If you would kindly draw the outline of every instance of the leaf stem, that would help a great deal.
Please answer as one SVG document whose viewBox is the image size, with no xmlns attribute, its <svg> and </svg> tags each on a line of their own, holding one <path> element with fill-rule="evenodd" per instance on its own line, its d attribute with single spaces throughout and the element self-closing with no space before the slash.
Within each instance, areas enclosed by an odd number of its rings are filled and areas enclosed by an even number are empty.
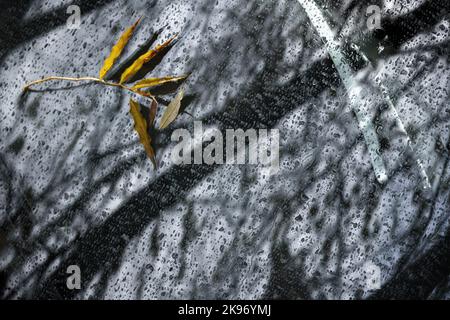
<svg viewBox="0 0 450 320">
<path fill-rule="evenodd" d="M 49 81 L 58 80 L 77 82 L 82 81 L 89 81 L 99 83 L 108 86 L 118 87 L 123 89 L 140 95 L 155 100 L 155 98 L 152 94 L 139 90 L 131 88 L 119 83 L 111 82 L 101 79 L 93 77 L 72 77 L 54 76 L 50 76 L 45 78 L 29 82 L 24 86 L 23 91 L 26 91 L 30 89 L 30 87 L 35 85 Z"/>
</svg>

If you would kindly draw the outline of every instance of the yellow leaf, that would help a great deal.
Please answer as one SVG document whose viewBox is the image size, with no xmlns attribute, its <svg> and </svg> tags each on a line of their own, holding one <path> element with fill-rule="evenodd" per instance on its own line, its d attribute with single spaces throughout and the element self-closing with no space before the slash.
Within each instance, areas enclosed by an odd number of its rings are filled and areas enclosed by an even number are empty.
<svg viewBox="0 0 450 320">
<path fill-rule="evenodd" d="M 175 98 L 170 102 L 163 115 L 160 122 L 160 129 L 162 129 L 166 128 L 169 124 L 173 122 L 177 116 L 179 112 L 181 101 L 183 98 L 184 94 L 184 90 L 180 89 Z"/>
<path fill-rule="evenodd" d="M 176 34 L 175 36 L 171 38 L 162 44 L 157 46 L 155 49 L 150 50 L 146 53 L 137 58 L 130 67 L 129 67 L 123 72 L 121 76 L 120 83 L 121 84 L 125 82 L 135 75 L 142 67 L 144 64 L 148 62 L 154 57 L 162 50 L 168 46 L 176 37 Z"/>
<path fill-rule="evenodd" d="M 132 91 L 142 96 L 149 98 L 153 98 L 154 96 L 150 93 L 140 90 L 136 89 L 132 89 Z"/>
<path fill-rule="evenodd" d="M 130 98 L 130 112 L 133 118 L 134 122 L 134 128 L 138 134 L 140 141 L 144 148 L 148 156 L 152 162 L 155 169 L 156 169 L 157 163 L 156 165 L 155 153 L 151 145 L 151 138 L 148 132 L 148 128 L 147 123 L 142 115 L 140 111 L 139 103 Z"/>
<path fill-rule="evenodd" d="M 118 41 L 113 47 L 111 50 L 110 54 L 105 60 L 101 69 L 100 68 L 99 77 L 101 80 L 111 68 L 116 60 L 120 55 L 131 37 L 134 31 L 141 19 L 140 17 L 135 23 L 122 34 Z"/>
<path fill-rule="evenodd" d="M 146 88 L 159 85 L 170 82 L 174 82 L 185 79 L 188 76 L 182 76 L 176 77 L 166 76 L 168 77 L 156 78 L 150 78 L 144 79 L 136 83 L 132 88 L 133 89 L 137 89 Z"/>
</svg>

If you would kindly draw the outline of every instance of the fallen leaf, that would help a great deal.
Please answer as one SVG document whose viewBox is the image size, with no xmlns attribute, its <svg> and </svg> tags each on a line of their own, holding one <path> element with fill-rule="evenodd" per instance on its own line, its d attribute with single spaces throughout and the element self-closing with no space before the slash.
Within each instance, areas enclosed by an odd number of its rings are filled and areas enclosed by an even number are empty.
<svg viewBox="0 0 450 320">
<path fill-rule="evenodd" d="M 169 124 L 173 122 L 177 116 L 179 112 L 181 101 L 183 98 L 184 94 L 184 90 L 180 89 L 175 98 L 170 102 L 165 111 L 161 119 L 160 124 L 160 129 L 162 129 L 166 128 Z"/>
<path fill-rule="evenodd" d="M 153 127 L 156 116 L 158 103 L 157 103 L 156 99 L 152 99 L 152 102 L 149 113 L 149 118 L 148 125 L 151 127 Z"/>
<path fill-rule="evenodd" d="M 157 46 L 155 49 L 150 50 L 146 53 L 137 58 L 130 67 L 129 67 L 122 73 L 120 81 L 120 84 L 122 84 L 128 80 L 132 77 L 141 69 L 144 64 L 148 62 L 154 57 L 162 50 L 168 46 L 176 37 L 176 34 L 175 36 L 171 38 L 162 44 Z"/>
<path fill-rule="evenodd" d="M 139 89 L 146 88 L 159 85 L 170 82 L 174 82 L 182 80 L 186 78 L 188 76 L 182 76 L 176 77 L 166 76 L 168 77 L 156 78 L 150 78 L 144 79 L 136 83 L 132 88 L 135 89 Z"/>
<path fill-rule="evenodd" d="M 136 89 L 132 89 L 133 93 L 134 91 L 135 93 L 148 98 L 152 98 L 154 97 L 151 93 Z"/>
<path fill-rule="evenodd" d="M 123 33 L 116 44 L 115 44 L 111 50 L 110 54 L 105 60 L 101 69 L 100 68 L 99 77 L 101 80 L 111 68 L 116 60 L 121 54 L 123 50 L 127 44 L 139 22 L 140 22 L 141 18 L 139 18 L 132 26 L 125 31 Z"/>
<path fill-rule="evenodd" d="M 130 112 L 133 118 L 134 122 L 134 128 L 138 134 L 140 141 L 144 148 L 148 156 L 152 162 L 155 170 L 157 166 L 156 162 L 155 153 L 151 145 L 151 138 L 148 132 L 148 128 L 147 123 L 145 119 L 142 115 L 140 111 L 140 107 L 139 103 L 130 98 Z"/>
</svg>

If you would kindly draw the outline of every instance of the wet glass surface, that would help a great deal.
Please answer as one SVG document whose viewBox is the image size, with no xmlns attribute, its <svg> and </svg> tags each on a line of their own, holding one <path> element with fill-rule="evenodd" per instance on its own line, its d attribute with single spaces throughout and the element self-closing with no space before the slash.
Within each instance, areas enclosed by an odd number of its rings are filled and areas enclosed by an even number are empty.
<svg viewBox="0 0 450 320">
<path fill-rule="evenodd" d="M 244 1 L 177 0 L 129 1 L 95 0 L 77 1 L 81 23 L 73 30 L 71 1 L 6 1 L 1 2 L 0 65 L 0 290 L 1 298 L 224 299 L 251 299 L 450 298 L 449 166 L 450 134 L 449 75 L 450 3 L 446 0 L 412 1 L 328 1 L 324 0 Z M 46 82 L 23 94 L 22 89 L 27 82 L 47 76 L 95 77 L 115 41 L 138 17 L 144 17 L 122 56 L 131 57 L 143 44 L 158 45 L 178 32 L 178 40 L 148 68 L 152 76 L 191 74 L 183 84 L 185 92 L 181 113 L 169 127 L 154 133 L 152 141 L 159 167 L 155 171 L 136 135 L 129 112 L 130 92 L 96 83 Z M 171 158 L 173 132 L 181 128 L 193 133 L 195 120 L 226 135 L 226 129 L 277 129 L 279 133 L 279 164 L 276 169 L 259 164 L 174 164 Z M 158 122 L 176 92 L 167 86 L 160 89 Z M 67 267 L 76 265 L 81 273 L 81 290 L 69 290 Z M 120 59 L 110 79 L 115 80 L 126 59 Z M 149 100 L 139 99 L 146 109 Z"/>
</svg>

